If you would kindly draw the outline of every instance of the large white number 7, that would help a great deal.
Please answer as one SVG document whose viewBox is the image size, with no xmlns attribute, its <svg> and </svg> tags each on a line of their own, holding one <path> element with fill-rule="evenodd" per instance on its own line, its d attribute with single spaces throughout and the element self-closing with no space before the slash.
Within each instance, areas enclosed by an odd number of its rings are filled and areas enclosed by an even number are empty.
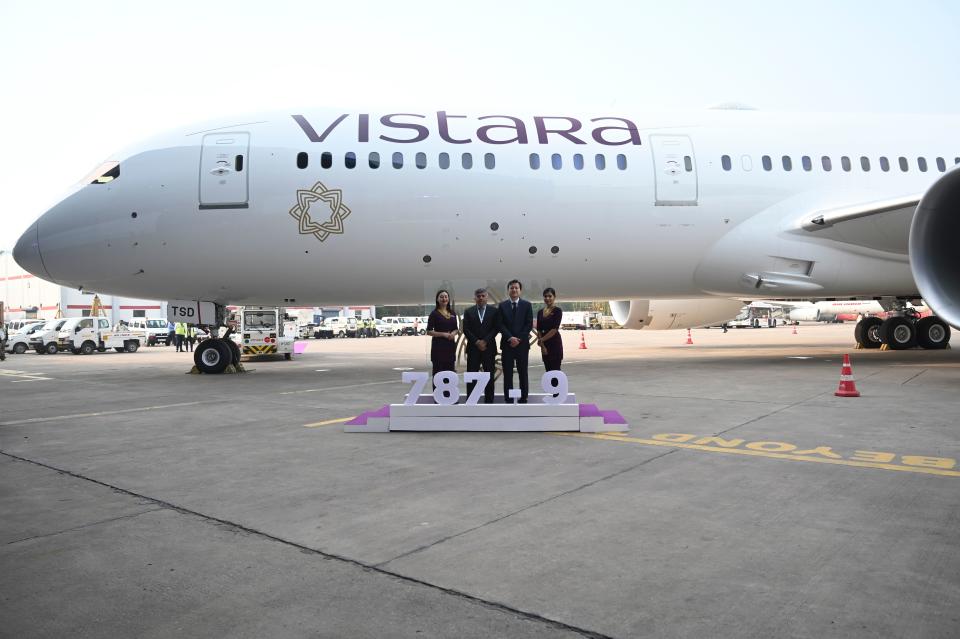
<svg viewBox="0 0 960 639">
<path fill-rule="evenodd" d="M 412 386 L 405 399 L 404 405 L 413 405 L 417 404 L 418 399 L 422 391 L 426 385 L 429 378 L 428 372 L 408 372 L 402 372 L 402 383 L 412 383 Z"/>
<path fill-rule="evenodd" d="M 468 386 L 472 382 L 476 382 L 466 401 L 466 405 L 477 405 L 481 396 L 484 392 L 490 377 L 490 372 L 482 371 L 484 372 L 468 372 L 464 373 L 464 380 Z"/>
<path fill-rule="evenodd" d="M 568 380 L 565 374 L 561 371 L 546 371 L 541 379 L 541 385 L 543 390 L 546 394 L 543 398 L 543 402 L 547 404 L 561 404 L 565 403 L 568 397 Z"/>
</svg>

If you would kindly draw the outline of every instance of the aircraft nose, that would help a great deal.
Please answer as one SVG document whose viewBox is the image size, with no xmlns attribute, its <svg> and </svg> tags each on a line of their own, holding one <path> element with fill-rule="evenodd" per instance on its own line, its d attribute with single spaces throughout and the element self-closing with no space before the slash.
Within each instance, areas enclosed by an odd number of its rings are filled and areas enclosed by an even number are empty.
<svg viewBox="0 0 960 639">
<path fill-rule="evenodd" d="M 20 267 L 32 274 L 47 280 L 52 280 L 44 265 L 40 251 L 38 223 L 35 222 L 19 239 L 14 247 L 13 254 L 14 259 Z"/>
</svg>

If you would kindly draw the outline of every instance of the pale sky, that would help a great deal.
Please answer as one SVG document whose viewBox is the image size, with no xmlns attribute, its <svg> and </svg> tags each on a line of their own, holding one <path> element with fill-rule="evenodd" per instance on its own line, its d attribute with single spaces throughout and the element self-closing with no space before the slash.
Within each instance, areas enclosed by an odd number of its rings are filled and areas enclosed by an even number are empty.
<svg viewBox="0 0 960 639">
<path fill-rule="evenodd" d="M 953 1 L 808 0 L 804 2 L 657 0 L 596 2 L 570 1 L 398 2 L 394 0 L 349 3 L 233 0 L 227 3 L 168 0 L 162 3 L 4 0 L 0 4 L 0 172 L 4 202 L 0 228 L 0 248 L 11 248 L 22 231 L 69 187 L 115 151 L 145 137 L 183 124 L 266 110 L 331 105 L 386 110 L 496 107 L 504 112 L 530 110 L 568 112 L 616 106 L 621 110 L 694 110 L 725 102 L 740 102 L 768 111 L 816 111 L 933 113 L 956 112 L 960 103 L 956 48 L 960 38 L 960 3 Z"/>
</svg>

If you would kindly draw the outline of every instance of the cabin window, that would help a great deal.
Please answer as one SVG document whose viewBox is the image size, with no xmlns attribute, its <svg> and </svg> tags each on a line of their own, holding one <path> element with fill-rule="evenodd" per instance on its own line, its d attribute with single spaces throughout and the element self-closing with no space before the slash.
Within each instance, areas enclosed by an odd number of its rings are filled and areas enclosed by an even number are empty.
<svg viewBox="0 0 960 639">
<path fill-rule="evenodd" d="M 472 169 L 473 165 L 472 153 L 463 153 L 461 158 L 462 162 L 462 169 Z"/>
<path fill-rule="evenodd" d="M 308 154 L 305 152 L 299 152 L 297 155 L 296 164 L 299 169 L 306 169 L 308 166 Z"/>
<path fill-rule="evenodd" d="M 583 156 L 580 154 L 574 154 L 573 159 L 573 165 L 576 170 L 582 170 L 584 165 Z"/>
<path fill-rule="evenodd" d="M 684 156 L 684 166 L 686 172 L 693 172 L 693 162 L 691 156 Z"/>
<path fill-rule="evenodd" d="M 847 172 L 851 171 L 852 165 L 849 156 L 841 156 L 841 165 L 843 170 Z"/>
<path fill-rule="evenodd" d="M 539 154 L 535 153 L 530 153 L 529 160 L 530 168 L 536 170 L 540 169 L 540 159 Z"/>
<path fill-rule="evenodd" d="M 378 152 L 372 152 L 369 154 L 368 161 L 369 167 L 372 169 L 378 169 L 380 165 L 380 157 Z"/>
<path fill-rule="evenodd" d="M 494 154 L 490 153 L 486 153 L 484 156 L 484 165 L 486 169 L 491 170 L 495 168 L 495 158 Z"/>
<path fill-rule="evenodd" d="M 823 170 L 828 172 L 832 170 L 832 162 L 829 156 L 822 156 L 821 161 Z"/>
<path fill-rule="evenodd" d="M 619 170 L 626 170 L 627 166 L 627 160 L 625 154 L 618 154 L 616 160 L 617 158 L 617 166 Z"/>
<path fill-rule="evenodd" d="M 946 170 L 946 164 L 944 158 L 940 157 L 937 157 L 936 160 L 937 167 L 940 172 L 945 172 Z"/>
<path fill-rule="evenodd" d="M 871 170 L 870 162 L 869 158 L 865 156 L 861 156 L 860 161 L 861 167 L 863 171 L 868 172 Z"/>
<path fill-rule="evenodd" d="M 418 152 L 415 157 L 415 162 L 416 168 L 421 169 L 425 169 L 427 165 L 427 161 L 426 154 L 422 152 Z"/>
<path fill-rule="evenodd" d="M 551 159 L 551 164 L 553 169 L 558 170 L 562 169 L 562 158 L 560 154 L 552 154 Z"/>
<path fill-rule="evenodd" d="M 400 152 L 396 152 L 392 154 L 392 164 L 393 168 L 397 169 L 401 169 L 403 166 L 403 154 Z"/>
<path fill-rule="evenodd" d="M 356 154 L 353 152 L 346 152 L 344 158 L 344 166 L 349 169 L 352 169 L 356 167 Z"/>
<path fill-rule="evenodd" d="M 741 163 L 743 170 L 747 172 L 752 171 L 752 160 L 751 156 L 747 155 L 743 155 L 741 158 Z"/>
<path fill-rule="evenodd" d="M 321 166 L 323 169 L 327 169 L 331 168 L 332 164 L 332 152 L 323 152 L 321 155 Z"/>
<path fill-rule="evenodd" d="M 890 166 L 888 158 L 882 155 L 879 160 L 881 170 L 887 173 L 890 169 Z"/>
<path fill-rule="evenodd" d="M 808 172 L 812 170 L 812 162 L 810 156 L 802 156 L 802 159 L 801 159 L 803 170 Z"/>
<path fill-rule="evenodd" d="M 792 159 L 788 156 L 784 155 L 782 158 L 782 166 L 785 171 L 792 171 Z"/>
<path fill-rule="evenodd" d="M 597 170 L 605 170 L 606 165 L 605 160 L 605 156 L 602 154 L 597 154 L 595 157 L 595 165 Z"/>
<path fill-rule="evenodd" d="M 772 161 L 769 155 L 763 155 L 762 158 L 762 166 L 765 171 L 772 171 Z"/>
<path fill-rule="evenodd" d="M 908 161 L 906 158 L 901 156 L 900 158 L 899 156 L 899 164 L 901 171 L 906 172 L 909 170 Z"/>
<path fill-rule="evenodd" d="M 723 155 L 721 158 L 721 164 L 722 168 L 726 171 L 730 171 L 732 167 L 731 159 L 729 155 Z"/>
<path fill-rule="evenodd" d="M 918 157 L 917 161 L 919 170 L 922 172 L 926 172 L 928 168 L 926 159 L 923 157 Z"/>
<path fill-rule="evenodd" d="M 444 170 L 449 168 L 450 164 L 450 158 L 448 153 L 444 152 L 439 154 L 438 163 L 439 167 Z"/>
</svg>

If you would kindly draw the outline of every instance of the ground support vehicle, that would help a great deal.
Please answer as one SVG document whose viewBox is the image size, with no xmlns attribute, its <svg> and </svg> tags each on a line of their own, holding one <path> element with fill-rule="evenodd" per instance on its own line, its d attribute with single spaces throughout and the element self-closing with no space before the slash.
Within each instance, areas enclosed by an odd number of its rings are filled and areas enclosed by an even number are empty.
<svg viewBox="0 0 960 639">
<path fill-rule="evenodd" d="M 302 339 L 307 339 L 314 336 L 314 334 L 316 327 L 313 323 L 309 323 L 298 326 L 298 336 Z"/>
<path fill-rule="evenodd" d="M 295 322 L 284 322 L 283 308 L 278 307 L 243 307 L 238 311 L 239 323 L 239 332 L 234 336 L 239 336 L 239 344 L 242 356 L 281 355 L 288 360 L 292 359 L 295 338 L 297 334 Z"/>
<path fill-rule="evenodd" d="M 332 328 L 324 320 L 320 322 L 322 323 L 316 325 L 314 331 L 314 337 L 317 339 L 332 339 L 335 335 Z"/>
<path fill-rule="evenodd" d="M 784 325 L 784 320 L 783 309 L 779 306 L 764 304 L 755 302 L 741 310 L 741 312 L 733 319 L 727 322 L 728 328 L 758 328 L 765 327 L 774 328 L 779 325 Z"/>
<path fill-rule="evenodd" d="M 57 343 L 59 331 L 66 322 L 67 318 L 63 318 L 49 321 L 43 324 L 41 329 L 31 335 L 28 341 L 28 347 L 40 354 L 55 354 L 59 351 L 59 347 Z"/>
<path fill-rule="evenodd" d="M 26 352 L 30 347 L 30 338 L 42 330 L 46 324 L 45 322 L 28 324 L 15 332 L 8 333 L 3 351 L 7 353 L 22 354 Z"/>
<path fill-rule="evenodd" d="M 95 351 L 104 352 L 107 348 L 112 348 L 118 352 L 137 352 L 144 338 L 142 333 L 126 330 L 116 330 L 111 327 L 108 319 L 102 317 L 68 318 L 59 329 L 56 343 L 58 350 L 69 350 L 75 354 L 90 354 Z"/>
<path fill-rule="evenodd" d="M 564 311 L 561 320 L 561 324 L 560 328 L 563 330 L 576 330 L 599 329 L 603 328 L 601 321 L 601 313 L 594 311 Z"/>
<path fill-rule="evenodd" d="M 127 322 L 131 331 L 140 332 L 144 335 L 147 346 L 168 345 L 168 339 L 169 335 L 168 326 L 168 320 L 160 318 L 135 318 Z"/>
</svg>

